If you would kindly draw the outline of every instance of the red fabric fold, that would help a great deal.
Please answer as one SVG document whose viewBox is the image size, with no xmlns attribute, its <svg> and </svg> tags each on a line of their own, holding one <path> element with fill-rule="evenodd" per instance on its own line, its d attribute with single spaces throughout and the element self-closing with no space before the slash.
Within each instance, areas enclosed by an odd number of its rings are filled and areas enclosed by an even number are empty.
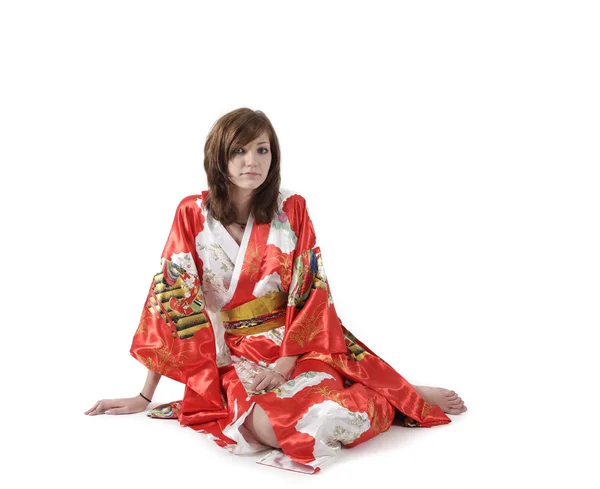
<svg viewBox="0 0 600 489">
<path fill-rule="evenodd" d="M 249 239 L 248 249 L 232 300 L 224 308 L 231 308 L 251 300 L 257 283 L 276 271 L 288 298 L 284 335 L 280 347 L 265 337 L 245 337 L 238 351 L 254 361 L 273 361 L 282 356 L 301 355 L 298 361 L 319 360 L 333 368 L 349 383 L 360 383 L 378 393 L 407 418 L 407 424 L 426 427 L 449 423 L 450 419 L 436 406 L 430 406 L 402 376 L 344 327 L 335 309 L 321 254 L 304 198 L 294 194 L 286 200 L 272 224 L 256 224 Z M 186 384 L 184 397 L 171 412 L 181 423 L 217 436 L 222 447 L 231 442 L 226 436 L 218 436 L 218 428 L 231 418 L 231 407 L 223 387 L 223 374 L 237 380 L 237 375 L 232 366 L 218 368 L 216 361 L 215 334 L 205 307 L 205 299 L 202 286 L 204 265 L 196 250 L 196 237 L 204 229 L 205 219 L 200 202 L 204 194 L 184 198 L 178 206 L 157 273 L 153 278 L 140 321 L 129 352 L 149 369 Z M 274 226 L 288 225 L 295 240 L 295 250 L 287 252 L 267 241 Z M 231 338 L 226 338 L 231 347 Z"/>
</svg>

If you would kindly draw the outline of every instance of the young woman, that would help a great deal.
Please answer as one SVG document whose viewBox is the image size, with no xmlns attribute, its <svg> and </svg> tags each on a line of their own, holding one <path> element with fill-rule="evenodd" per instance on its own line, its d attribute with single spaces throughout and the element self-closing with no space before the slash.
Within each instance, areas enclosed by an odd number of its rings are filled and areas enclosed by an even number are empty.
<svg viewBox="0 0 600 489">
<path fill-rule="evenodd" d="M 341 446 L 353 447 L 388 429 L 395 418 L 407 426 L 431 426 L 451 422 L 444 413 L 459 414 L 468 409 L 457 394 L 444 388 L 414 387 L 343 326 L 336 313 L 305 198 L 280 188 L 280 154 L 277 136 L 265 113 L 244 108 L 226 114 L 214 124 L 206 140 L 204 165 L 210 190 L 184 198 L 179 204 L 161 260 L 160 271 L 154 276 L 130 353 L 149 369 L 146 382 L 138 397 L 100 400 L 85 415 L 139 413 L 147 408 L 162 374 L 186 384 L 183 400 L 158 406 L 148 414 L 153 417 L 178 419 L 180 423 L 209 435 L 218 445 L 240 455 L 274 448 L 257 463 L 313 474 L 333 459 Z"/>
</svg>

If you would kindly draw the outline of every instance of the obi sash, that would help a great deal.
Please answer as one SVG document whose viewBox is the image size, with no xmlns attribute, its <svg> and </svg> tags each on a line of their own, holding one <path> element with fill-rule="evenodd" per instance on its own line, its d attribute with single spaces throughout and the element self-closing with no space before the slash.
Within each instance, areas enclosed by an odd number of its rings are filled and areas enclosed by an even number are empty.
<svg viewBox="0 0 600 489">
<path fill-rule="evenodd" d="M 265 296 L 259 297 L 234 308 L 220 312 L 223 323 L 225 333 L 243 336 L 251 335 L 265 332 L 285 325 L 288 294 L 281 292 L 276 292 Z"/>
</svg>

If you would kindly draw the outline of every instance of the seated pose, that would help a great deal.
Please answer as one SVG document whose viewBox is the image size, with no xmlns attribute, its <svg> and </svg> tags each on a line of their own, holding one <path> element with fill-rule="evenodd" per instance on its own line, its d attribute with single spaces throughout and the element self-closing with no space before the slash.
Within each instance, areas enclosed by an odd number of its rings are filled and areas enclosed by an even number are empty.
<svg viewBox="0 0 600 489">
<path fill-rule="evenodd" d="M 133 398 L 100 400 L 85 415 L 137 413 L 147 409 L 162 374 L 185 384 L 184 399 L 156 407 L 148 413 L 150 417 L 178 419 L 180 423 L 210 436 L 218 445 L 240 455 L 271 449 L 257 463 L 312 474 L 334 459 L 342 445 L 351 448 L 389 429 L 394 419 L 406 426 L 429 427 L 450 422 L 448 414 L 460 414 L 468 410 L 456 392 L 441 388 L 413 386 L 344 326 L 336 313 L 316 236 L 303 196 L 280 188 L 280 153 L 277 135 L 265 113 L 244 108 L 226 114 L 213 125 L 206 141 L 204 163 L 209 190 L 184 198 L 177 208 L 158 271 L 153 278 L 130 353 L 150 370 L 141 393 Z"/>
</svg>

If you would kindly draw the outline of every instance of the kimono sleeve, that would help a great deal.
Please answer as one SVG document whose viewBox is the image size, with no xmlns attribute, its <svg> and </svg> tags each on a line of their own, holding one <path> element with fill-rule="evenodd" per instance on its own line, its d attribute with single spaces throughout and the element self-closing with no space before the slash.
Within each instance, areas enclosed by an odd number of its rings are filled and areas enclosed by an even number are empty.
<svg viewBox="0 0 600 489">
<path fill-rule="evenodd" d="M 190 378 L 199 373 L 216 368 L 212 365 L 215 361 L 214 336 L 205 312 L 204 299 L 201 286 L 202 280 L 202 264 L 195 251 L 195 237 L 202 230 L 204 223 L 203 215 L 193 196 L 184 198 L 176 209 L 175 216 L 160 261 L 160 266 L 152 279 L 139 323 L 134 335 L 130 351 L 131 355 L 151 370 L 180 382 L 187 383 Z"/>
<path fill-rule="evenodd" d="M 281 345 L 280 356 L 297 355 L 310 352 L 317 352 L 327 354 L 347 352 L 347 348 L 341 322 L 336 312 L 325 272 L 320 248 L 317 244 L 314 228 L 303 197 L 295 195 L 286 202 L 292 215 L 291 224 L 297 238 L 296 248 L 293 254 L 292 275 L 288 296 L 285 334 Z"/>
</svg>

